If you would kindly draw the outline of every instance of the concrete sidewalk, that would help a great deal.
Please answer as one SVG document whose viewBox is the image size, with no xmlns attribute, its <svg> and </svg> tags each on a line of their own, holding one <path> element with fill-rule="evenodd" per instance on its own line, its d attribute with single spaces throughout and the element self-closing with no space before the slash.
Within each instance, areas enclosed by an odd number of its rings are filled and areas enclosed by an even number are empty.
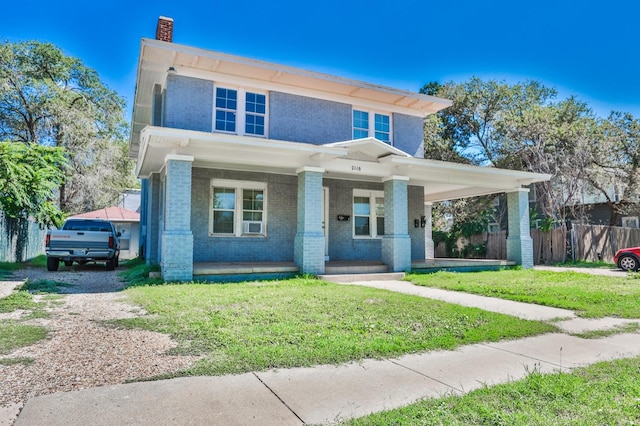
<svg viewBox="0 0 640 426">
<path fill-rule="evenodd" d="M 464 393 L 485 385 L 492 385 L 522 378 L 534 370 L 543 372 L 564 371 L 602 361 L 640 355 L 640 334 L 620 334 L 596 340 L 589 340 L 560 333 L 556 333 L 518 340 L 465 346 L 455 351 L 435 351 L 386 360 L 371 360 L 343 365 L 288 369 L 231 376 L 182 378 L 93 388 L 76 392 L 58 393 L 29 399 L 18 418 L 15 425 L 82 425 L 89 424 L 112 425 L 171 425 L 180 424 L 209 425 L 294 425 L 328 423 L 402 406 L 423 398 Z M 569 324 L 576 316 L 567 311 L 493 299 L 438 293 L 430 296 L 409 283 L 394 281 L 365 284 L 405 292 L 416 291 L 425 297 L 457 297 L 461 304 L 481 307 L 530 319 L 548 319 L 566 318 Z"/>
</svg>

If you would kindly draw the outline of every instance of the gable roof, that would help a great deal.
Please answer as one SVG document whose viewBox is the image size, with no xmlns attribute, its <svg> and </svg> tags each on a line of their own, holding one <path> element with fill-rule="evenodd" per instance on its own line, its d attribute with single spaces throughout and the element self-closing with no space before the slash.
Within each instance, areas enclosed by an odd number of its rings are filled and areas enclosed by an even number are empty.
<svg viewBox="0 0 640 426">
<path fill-rule="evenodd" d="M 70 218 L 100 219 L 116 222 L 140 222 L 140 214 L 123 208 L 118 206 L 114 206 L 72 216 Z"/>
<path fill-rule="evenodd" d="M 322 146 L 346 148 L 349 153 L 348 158 L 357 158 L 358 155 L 372 158 L 377 160 L 388 155 L 397 155 L 403 157 L 411 157 L 410 155 L 388 144 L 373 137 L 365 138 L 341 142 L 325 144 Z"/>
</svg>

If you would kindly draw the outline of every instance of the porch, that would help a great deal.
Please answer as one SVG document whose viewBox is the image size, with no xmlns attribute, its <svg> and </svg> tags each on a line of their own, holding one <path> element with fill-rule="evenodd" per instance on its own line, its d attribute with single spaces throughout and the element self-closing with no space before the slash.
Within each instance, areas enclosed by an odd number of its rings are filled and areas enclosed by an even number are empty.
<svg viewBox="0 0 640 426">
<path fill-rule="evenodd" d="M 300 268 L 293 262 L 195 262 L 193 266 L 193 281 L 222 282 L 237 282 L 253 280 L 270 280 L 291 278 L 300 274 Z M 319 275 L 320 279 L 343 282 L 375 280 L 396 280 L 405 278 L 403 272 L 389 272 L 388 266 L 379 261 L 326 261 L 325 266 L 325 274 Z M 515 266 L 517 262 L 504 260 L 436 258 L 438 259 L 413 260 L 411 268 L 412 272 L 419 273 L 429 273 L 443 270 L 461 272 L 492 270 Z"/>
</svg>

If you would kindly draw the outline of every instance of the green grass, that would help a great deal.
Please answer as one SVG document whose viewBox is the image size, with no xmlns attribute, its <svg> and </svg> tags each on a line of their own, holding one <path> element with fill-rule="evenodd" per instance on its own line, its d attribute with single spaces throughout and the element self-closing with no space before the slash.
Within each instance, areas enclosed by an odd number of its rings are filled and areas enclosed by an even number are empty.
<svg viewBox="0 0 640 426">
<path fill-rule="evenodd" d="M 551 266 L 566 267 L 593 268 L 598 269 L 615 269 L 617 268 L 614 263 L 610 263 L 603 261 L 594 261 L 576 260 L 574 261 L 569 261 L 560 263 L 556 263 Z"/>
<path fill-rule="evenodd" d="M 14 358 L 0 358 L 0 365 L 16 365 L 20 364 L 25 365 L 30 365 L 34 363 L 35 359 L 28 357 L 18 357 Z"/>
<path fill-rule="evenodd" d="M 147 265 L 144 259 L 137 258 L 139 259 L 133 259 L 127 262 L 125 266 L 128 268 L 121 272 L 117 275 L 126 283 L 126 287 L 130 287 L 146 285 L 153 285 L 162 284 L 163 280 L 160 278 L 149 278 L 149 272 L 154 271 L 159 271 L 159 265 Z"/>
<path fill-rule="evenodd" d="M 36 308 L 38 304 L 33 301 L 33 296 L 29 293 L 25 291 L 20 291 L 9 294 L 10 295 L 0 299 L 0 313 L 5 313 L 12 312 L 18 310 L 28 310 Z"/>
<path fill-rule="evenodd" d="M 21 287 L 20 285 L 20 290 L 25 291 L 32 293 L 60 293 L 63 288 L 68 288 L 74 285 L 58 281 L 43 279 L 36 280 L 27 280 Z"/>
<path fill-rule="evenodd" d="M 509 270 L 468 273 L 440 272 L 432 274 L 412 274 L 407 276 L 408 280 L 419 285 L 464 292 L 567 309 L 575 311 L 578 316 L 589 318 L 609 317 L 640 318 L 640 280 L 629 277 L 609 277 L 572 272 L 560 272 L 536 270 Z"/>
<path fill-rule="evenodd" d="M 534 372 L 522 380 L 507 384 L 483 388 L 459 397 L 454 396 L 424 400 L 403 408 L 380 413 L 342 423 L 349 426 L 400 425 L 517 425 L 631 425 L 640 423 L 640 357 L 596 364 L 567 373 L 545 375 Z"/>
<path fill-rule="evenodd" d="M 131 300 L 142 306 L 150 313 L 149 317 L 119 320 L 117 324 L 163 332 L 172 335 L 179 343 L 178 353 L 203 355 L 204 359 L 182 374 L 215 375 L 323 364 L 335 364 L 367 358 L 385 358 L 434 349 L 451 349 L 476 342 L 518 338 L 554 331 L 555 327 L 538 322 L 522 320 L 508 316 L 387 291 L 355 286 L 342 286 L 313 279 L 300 278 L 277 282 L 226 284 L 191 284 L 137 287 L 125 290 Z"/>
<path fill-rule="evenodd" d="M 619 325 L 611 329 L 601 330 L 597 330 L 589 331 L 581 333 L 570 333 L 575 336 L 586 339 L 597 339 L 606 337 L 617 334 L 624 333 L 636 333 L 640 332 L 640 322 L 634 322 L 626 324 L 623 325 Z"/>
<path fill-rule="evenodd" d="M 47 259 L 46 255 L 40 255 L 28 261 L 27 264 L 30 266 L 40 268 L 45 268 L 47 263 Z"/>
<path fill-rule="evenodd" d="M 46 255 L 40 255 L 26 262 L 0 262 L 0 278 L 6 278 L 11 276 L 12 272 L 21 269 L 23 269 L 30 266 L 33 267 L 43 268 L 46 267 Z"/>
<path fill-rule="evenodd" d="M 13 271 L 20 269 L 22 267 L 21 264 L 9 262 L 0 262 L 0 279 L 8 278 L 12 275 Z"/>
<path fill-rule="evenodd" d="M 10 320 L 0 320 L 0 354 L 7 354 L 18 348 L 22 347 L 29 346 L 47 337 L 48 333 L 46 327 L 22 324 L 18 322 Z"/>
</svg>

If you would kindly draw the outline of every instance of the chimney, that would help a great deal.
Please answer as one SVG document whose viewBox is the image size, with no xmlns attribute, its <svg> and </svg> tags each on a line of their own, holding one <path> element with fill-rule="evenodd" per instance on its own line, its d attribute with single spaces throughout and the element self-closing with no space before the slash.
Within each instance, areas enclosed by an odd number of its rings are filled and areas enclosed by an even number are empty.
<svg viewBox="0 0 640 426">
<path fill-rule="evenodd" d="M 160 16 L 158 20 L 156 31 L 156 40 L 164 41 L 171 43 L 173 34 L 173 19 L 168 17 Z"/>
</svg>

